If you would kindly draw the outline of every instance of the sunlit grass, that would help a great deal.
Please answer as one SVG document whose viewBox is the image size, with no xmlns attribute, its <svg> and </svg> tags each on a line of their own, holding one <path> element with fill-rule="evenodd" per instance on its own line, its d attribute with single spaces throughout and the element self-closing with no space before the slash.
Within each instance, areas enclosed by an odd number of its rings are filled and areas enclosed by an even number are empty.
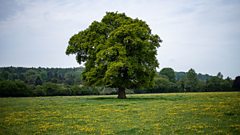
<svg viewBox="0 0 240 135">
<path fill-rule="evenodd" d="M 23 98 L 0 98 L 0 134 L 240 134 L 240 93 L 236 92 L 221 92 L 217 93 L 186 93 L 156 94 L 128 95 L 128 99 L 123 100 L 119 99 L 116 99 L 116 96 L 85 96 L 81 97 L 77 96 L 71 97 L 45 97 Z"/>
</svg>

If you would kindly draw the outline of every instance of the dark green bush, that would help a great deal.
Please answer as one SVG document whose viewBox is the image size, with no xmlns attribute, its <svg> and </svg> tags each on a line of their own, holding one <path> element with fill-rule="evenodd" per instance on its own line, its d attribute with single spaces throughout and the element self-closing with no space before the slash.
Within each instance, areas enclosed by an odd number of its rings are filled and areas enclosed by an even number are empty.
<svg viewBox="0 0 240 135">
<path fill-rule="evenodd" d="M 46 90 L 42 87 L 44 86 L 38 85 L 38 87 L 37 85 L 33 91 L 33 95 L 36 96 L 46 96 L 47 94 Z"/>
<path fill-rule="evenodd" d="M 1 81 L 0 84 L 0 96 L 3 97 L 14 97 L 27 96 L 31 96 L 32 94 L 32 93 L 25 83 L 21 81 L 11 81 L 7 80 L 5 81 Z"/>
</svg>

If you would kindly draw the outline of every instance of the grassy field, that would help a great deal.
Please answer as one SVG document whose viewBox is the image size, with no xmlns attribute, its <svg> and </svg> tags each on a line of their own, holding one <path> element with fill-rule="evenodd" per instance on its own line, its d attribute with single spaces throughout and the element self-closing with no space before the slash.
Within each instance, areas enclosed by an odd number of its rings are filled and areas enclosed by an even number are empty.
<svg viewBox="0 0 240 135">
<path fill-rule="evenodd" d="M 214 93 L 182 93 L 160 94 L 129 95 L 127 100 L 116 99 L 116 96 L 86 96 L 82 97 L 78 96 L 70 97 L 40 97 L 18 98 L 0 98 L 0 134 L 57 134 L 145 134 L 143 135 L 150 134 L 240 134 L 240 93 L 236 92 L 218 92 Z"/>
</svg>

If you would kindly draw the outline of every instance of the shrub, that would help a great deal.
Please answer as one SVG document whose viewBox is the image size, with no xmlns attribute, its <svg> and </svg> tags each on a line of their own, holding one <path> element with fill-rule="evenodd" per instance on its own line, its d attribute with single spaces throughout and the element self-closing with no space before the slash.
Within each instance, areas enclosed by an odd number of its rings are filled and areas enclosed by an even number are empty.
<svg viewBox="0 0 240 135">
<path fill-rule="evenodd" d="M 33 95 L 36 96 L 46 96 L 47 94 L 46 90 L 42 87 L 44 86 L 38 85 L 38 87 L 37 85 L 33 91 Z"/>
<path fill-rule="evenodd" d="M 49 83 L 44 83 L 42 87 L 43 87 L 44 91 L 46 91 L 46 95 L 49 96 L 55 96 L 59 95 L 59 90 L 60 88 L 57 84 L 48 82 Z"/>
<path fill-rule="evenodd" d="M 16 97 L 27 96 L 31 96 L 32 94 L 32 93 L 28 87 L 24 82 L 18 80 L 16 81 L 11 81 L 7 80 L 5 81 L 1 81 L 0 84 L 0 96 L 3 97 Z"/>
</svg>

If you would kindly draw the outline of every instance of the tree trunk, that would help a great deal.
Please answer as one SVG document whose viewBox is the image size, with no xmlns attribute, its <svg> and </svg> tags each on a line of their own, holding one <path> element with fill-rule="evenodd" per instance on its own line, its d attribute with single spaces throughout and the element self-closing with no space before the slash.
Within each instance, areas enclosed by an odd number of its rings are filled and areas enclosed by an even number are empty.
<svg viewBox="0 0 240 135">
<path fill-rule="evenodd" d="M 126 99 L 126 97 L 125 88 L 118 88 L 118 99 Z"/>
</svg>

